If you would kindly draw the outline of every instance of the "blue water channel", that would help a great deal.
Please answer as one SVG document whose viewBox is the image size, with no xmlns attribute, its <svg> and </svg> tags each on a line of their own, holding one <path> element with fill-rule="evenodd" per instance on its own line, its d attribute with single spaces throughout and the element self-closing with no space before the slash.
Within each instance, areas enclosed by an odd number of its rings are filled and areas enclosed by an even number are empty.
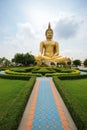
<svg viewBox="0 0 87 130">
<path fill-rule="evenodd" d="M 59 115 L 57 109 L 54 98 L 52 92 L 50 85 L 49 80 L 45 79 L 41 79 L 39 88 L 37 100 L 36 104 L 36 108 L 34 117 L 33 126 L 33 130 L 40 130 L 38 129 L 43 130 L 63 130 Z"/>
<path fill-rule="evenodd" d="M 6 74 L 5 71 L 0 71 L 0 74 Z"/>
</svg>

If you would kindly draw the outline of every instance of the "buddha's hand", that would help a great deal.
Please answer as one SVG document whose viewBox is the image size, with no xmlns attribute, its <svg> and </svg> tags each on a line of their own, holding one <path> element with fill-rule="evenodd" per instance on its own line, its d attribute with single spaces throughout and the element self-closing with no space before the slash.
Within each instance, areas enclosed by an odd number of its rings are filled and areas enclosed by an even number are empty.
<svg viewBox="0 0 87 130">
<path fill-rule="evenodd" d="M 60 54 L 56 53 L 55 52 L 54 56 L 58 56 Z"/>
<path fill-rule="evenodd" d="M 39 56 L 42 56 L 42 53 L 40 51 Z"/>
<path fill-rule="evenodd" d="M 50 57 L 50 54 L 46 52 L 45 56 Z"/>
</svg>

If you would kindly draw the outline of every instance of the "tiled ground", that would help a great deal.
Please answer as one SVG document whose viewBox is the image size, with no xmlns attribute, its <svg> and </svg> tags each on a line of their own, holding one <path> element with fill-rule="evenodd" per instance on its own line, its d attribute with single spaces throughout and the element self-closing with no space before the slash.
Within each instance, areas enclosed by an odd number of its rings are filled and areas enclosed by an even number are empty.
<svg viewBox="0 0 87 130">
<path fill-rule="evenodd" d="M 51 79 L 47 78 L 40 78 L 42 79 L 37 79 L 36 85 L 35 86 L 35 90 L 33 95 L 34 95 L 32 100 L 28 114 L 27 120 L 24 126 L 24 129 L 23 130 L 73 130 L 70 125 L 64 112 L 60 101 L 58 98 L 58 96 L 53 83 Z M 21 130 L 22 129 L 19 129 L 17 130 Z"/>
<path fill-rule="evenodd" d="M 57 109 L 53 95 L 52 91 L 50 87 L 50 84 L 48 80 L 41 80 L 40 83 L 38 94 L 36 108 L 34 116 L 33 126 L 33 130 L 40 130 L 38 129 L 43 130 L 55 130 L 60 129 L 58 130 L 63 130 L 62 127 L 62 126 L 59 115 Z"/>
</svg>

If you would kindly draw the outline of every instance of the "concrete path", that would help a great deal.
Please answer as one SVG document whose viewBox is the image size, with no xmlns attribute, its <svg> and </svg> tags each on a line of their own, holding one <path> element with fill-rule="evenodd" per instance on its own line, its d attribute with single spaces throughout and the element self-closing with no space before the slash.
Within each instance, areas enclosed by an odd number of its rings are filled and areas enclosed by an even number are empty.
<svg viewBox="0 0 87 130">
<path fill-rule="evenodd" d="M 56 89 L 56 88 L 51 78 L 37 78 L 33 91 L 29 100 L 26 107 L 25 112 L 24 111 L 23 117 L 18 128 L 18 130 L 77 130 L 77 129 L 66 107 L 60 95 Z"/>
</svg>

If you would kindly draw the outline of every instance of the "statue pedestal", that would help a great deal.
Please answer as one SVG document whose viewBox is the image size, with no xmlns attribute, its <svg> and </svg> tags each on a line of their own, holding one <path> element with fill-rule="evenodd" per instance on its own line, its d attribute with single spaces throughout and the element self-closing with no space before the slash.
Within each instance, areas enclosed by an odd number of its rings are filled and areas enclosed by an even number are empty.
<svg viewBox="0 0 87 130">
<path fill-rule="evenodd" d="M 54 62 L 46 61 L 37 61 L 37 65 L 42 65 L 53 66 L 51 65 L 57 66 L 58 62 Z"/>
</svg>

